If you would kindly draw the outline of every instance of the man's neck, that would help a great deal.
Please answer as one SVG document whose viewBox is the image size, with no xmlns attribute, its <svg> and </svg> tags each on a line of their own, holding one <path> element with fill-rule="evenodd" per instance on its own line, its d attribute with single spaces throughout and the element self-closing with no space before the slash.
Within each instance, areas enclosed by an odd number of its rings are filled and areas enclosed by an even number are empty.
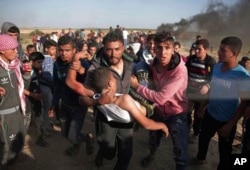
<svg viewBox="0 0 250 170">
<path fill-rule="evenodd" d="M 115 65 L 111 65 L 111 68 L 116 71 L 119 75 L 122 75 L 123 71 L 123 65 L 124 67 L 123 60 L 122 59 L 119 61 L 120 62 Z"/>
</svg>

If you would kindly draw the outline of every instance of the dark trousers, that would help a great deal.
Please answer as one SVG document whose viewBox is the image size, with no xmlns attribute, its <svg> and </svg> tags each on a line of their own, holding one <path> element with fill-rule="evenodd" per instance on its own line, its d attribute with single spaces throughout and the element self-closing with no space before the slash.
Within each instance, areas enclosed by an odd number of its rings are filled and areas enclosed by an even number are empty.
<svg viewBox="0 0 250 170">
<path fill-rule="evenodd" d="M 61 117 L 60 119 L 61 123 L 61 131 L 62 135 L 68 139 L 72 144 L 80 144 L 82 140 L 83 136 L 82 138 L 81 129 L 82 129 L 86 113 L 87 113 L 87 107 L 79 106 L 72 107 L 62 102 L 61 105 L 60 109 Z"/>
<path fill-rule="evenodd" d="M 185 170 L 187 169 L 188 155 L 188 133 L 187 118 L 187 114 L 185 113 L 175 115 L 167 117 L 165 117 L 161 116 L 156 113 L 154 113 L 154 115 L 150 118 L 157 122 L 162 122 L 168 126 L 173 145 L 173 153 L 176 165 L 176 169 L 179 170 Z M 163 131 L 159 130 L 155 131 L 150 131 L 149 134 L 149 139 L 150 151 L 152 155 L 154 155 L 158 148 L 160 144 L 161 139 L 163 135 Z"/>
<path fill-rule="evenodd" d="M 206 109 L 203 119 L 201 130 L 201 132 L 199 136 L 199 142 L 197 158 L 199 160 L 205 160 L 206 158 L 207 153 L 209 145 L 211 139 L 220 128 L 228 122 L 223 122 L 216 120 L 211 116 L 210 115 Z M 219 164 L 217 168 L 219 170 L 224 170 L 230 169 L 230 157 L 232 150 L 232 145 L 236 131 L 236 126 L 234 126 L 231 131 L 229 136 L 225 138 L 226 137 L 223 137 L 218 134 L 219 140 Z"/>
<path fill-rule="evenodd" d="M 243 154 L 249 154 L 250 156 L 250 118 L 249 118 L 245 120 L 244 125 L 244 131 L 242 143 L 243 144 L 242 151 Z"/>
<path fill-rule="evenodd" d="M 24 123 L 24 119 L 19 110 L 17 112 L 10 114 L 5 115 L 1 115 L 0 137 L 0 164 L 0 165 L 13 164 L 16 159 L 18 155 L 18 154 L 22 149 L 24 144 L 25 132 Z"/>
<path fill-rule="evenodd" d="M 99 145 L 99 149 L 98 153 L 100 154 L 106 159 L 110 160 L 114 158 L 116 154 L 118 158 L 116 164 L 114 168 L 114 170 L 127 170 L 133 153 L 133 123 L 127 123 L 107 122 L 106 118 L 102 115 L 102 113 L 98 111 L 96 114 L 97 115 L 96 120 L 96 132 L 97 140 Z"/>
</svg>

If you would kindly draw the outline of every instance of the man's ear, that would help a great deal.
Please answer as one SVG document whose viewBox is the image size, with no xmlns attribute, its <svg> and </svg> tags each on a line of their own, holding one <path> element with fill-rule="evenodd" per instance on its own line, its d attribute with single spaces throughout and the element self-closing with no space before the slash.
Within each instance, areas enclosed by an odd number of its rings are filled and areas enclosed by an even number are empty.
<svg viewBox="0 0 250 170">
<path fill-rule="evenodd" d="M 112 87 L 113 86 L 113 82 L 112 81 L 108 81 L 108 87 Z"/>
</svg>

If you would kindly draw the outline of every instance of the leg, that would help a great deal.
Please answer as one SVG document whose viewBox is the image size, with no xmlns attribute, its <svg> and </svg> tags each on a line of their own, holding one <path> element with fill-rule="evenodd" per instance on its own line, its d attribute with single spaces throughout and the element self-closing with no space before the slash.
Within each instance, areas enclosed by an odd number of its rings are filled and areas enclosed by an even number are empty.
<svg viewBox="0 0 250 170">
<path fill-rule="evenodd" d="M 100 112 L 97 111 L 96 114 L 96 121 L 95 121 L 97 141 L 99 145 L 99 149 L 96 157 L 95 162 L 98 167 L 101 166 L 102 166 L 102 162 L 104 158 L 109 160 L 113 159 L 116 153 L 116 138 L 117 130 L 116 128 L 112 128 L 104 119 Z"/>
<path fill-rule="evenodd" d="M 206 158 L 207 153 L 210 141 L 212 137 L 213 137 L 217 130 L 219 126 L 216 120 L 213 119 L 206 110 L 202 123 L 201 130 L 199 137 L 198 150 L 197 159 L 200 160 L 205 160 Z"/>
<path fill-rule="evenodd" d="M 126 128 L 121 127 L 118 131 L 117 137 L 118 155 L 118 159 L 115 166 L 114 170 L 125 170 L 128 168 L 133 152 L 133 126 Z"/>
<path fill-rule="evenodd" d="M 244 126 L 245 130 L 244 131 L 242 145 L 243 143 L 242 152 L 244 154 L 250 154 L 250 118 L 249 118 L 245 120 Z"/>
<path fill-rule="evenodd" d="M 193 120 L 192 115 L 194 107 L 194 102 L 193 101 L 189 99 L 188 102 L 188 107 L 187 116 L 188 122 L 188 126 L 189 134 L 191 131 L 192 123 L 192 121 L 193 123 L 192 118 Z"/>
<path fill-rule="evenodd" d="M 181 113 L 183 114 L 176 115 L 171 117 L 166 120 L 166 124 L 167 124 L 170 130 L 170 134 L 172 139 L 173 145 L 173 149 L 174 157 L 176 165 L 176 169 L 180 170 L 184 170 L 187 169 L 188 161 L 188 131 L 187 114 L 185 113 Z"/>
<path fill-rule="evenodd" d="M 159 147 L 160 143 L 160 142 L 163 134 L 164 133 L 160 130 L 156 131 L 149 131 L 149 148 L 150 152 L 146 157 L 142 159 L 141 164 L 142 167 L 148 167 L 154 159 L 154 157 L 158 147 Z M 153 119 L 154 121 L 163 122 L 163 117 L 160 116 L 156 114 L 155 114 L 150 118 Z"/>
<path fill-rule="evenodd" d="M 61 103 L 61 109 L 60 107 L 61 116 L 60 114 L 61 118 L 60 116 L 61 126 L 61 133 L 66 139 L 68 136 L 70 125 L 71 119 L 70 114 L 72 111 L 72 109 L 67 106 L 63 103 Z"/>
<path fill-rule="evenodd" d="M 229 137 L 226 138 L 219 135 L 219 155 L 220 159 L 219 164 L 217 168 L 219 170 L 229 169 L 231 168 L 229 163 L 230 161 L 230 157 L 232 150 L 232 144 L 235 136 L 236 130 L 236 126 L 234 126 L 231 131 Z"/>
</svg>

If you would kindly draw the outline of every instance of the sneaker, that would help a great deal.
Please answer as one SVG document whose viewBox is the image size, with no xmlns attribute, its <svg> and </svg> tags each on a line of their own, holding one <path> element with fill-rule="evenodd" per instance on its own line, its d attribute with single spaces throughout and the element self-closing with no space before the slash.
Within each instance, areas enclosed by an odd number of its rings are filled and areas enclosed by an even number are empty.
<svg viewBox="0 0 250 170">
<path fill-rule="evenodd" d="M 79 154 L 80 146 L 81 145 L 75 144 L 77 145 L 73 145 L 73 146 L 68 148 L 68 149 L 65 150 L 65 154 L 68 156 L 74 156 Z"/>
<path fill-rule="evenodd" d="M 104 158 L 103 157 L 100 153 L 100 151 L 98 151 L 98 152 L 95 159 L 95 164 L 98 168 L 99 167 L 103 166 L 103 162 Z"/>
<path fill-rule="evenodd" d="M 206 164 L 206 160 L 199 160 L 196 158 L 192 158 L 189 163 L 190 167 L 191 166 L 195 165 L 193 166 L 198 165 L 202 165 Z"/>
<path fill-rule="evenodd" d="M 144 168 L 149 167 L 147 166 L 151 166 L 150 165 L 153 161 L 154 160 L 154 156 L 150 154 L 149 155 L 142 159 L 141 162 L 141 166 Z"/>
<path fill-rule="evenodd" d="M 88 134 L 86 141 L 86 152 L 89 156 L 90 155 L 94 152 L 94 138 L 92 134 Z"/>
</svg>

